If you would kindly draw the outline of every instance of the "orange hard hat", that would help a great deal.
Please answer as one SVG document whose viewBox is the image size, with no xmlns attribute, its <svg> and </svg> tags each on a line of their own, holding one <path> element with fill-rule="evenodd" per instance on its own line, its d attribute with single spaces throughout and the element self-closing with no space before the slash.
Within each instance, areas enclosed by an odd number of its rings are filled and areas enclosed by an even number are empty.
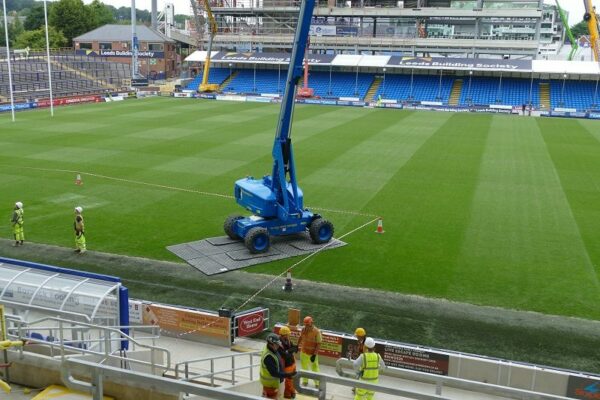
<svg viewBox="0 0 600 400">
<path fill-rule="evenodd" d="M 289 328 L 290 327 L 285 326 L 281 327 L 279 331 L 279 335 L 284 336 L 290 335 L 291 333 L 291 332 Z"/>
<path fill-rule="evenodd" d="M 304 325 L 312 325 L 313 323 L 313 318 L 310 316 L 306 316 L 303 321 Z"/>
</svg>

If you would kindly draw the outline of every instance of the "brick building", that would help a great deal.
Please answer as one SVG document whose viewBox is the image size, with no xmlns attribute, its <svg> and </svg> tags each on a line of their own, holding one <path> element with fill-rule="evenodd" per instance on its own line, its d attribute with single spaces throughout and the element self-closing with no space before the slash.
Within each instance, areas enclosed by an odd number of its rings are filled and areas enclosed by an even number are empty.
<svg viewBox="0 0 600 400">
<path fill-rule="evenodd" d="M 178 73 L 177 68 L 178 64 L 177 43 L 173 40 L 154 30 L 144 25 L 138 25 L 136 30 L 139 46 L 138 57 L 140 73 L 152 79 L 161 79 L 174 77 Z M 130 25 L 108 24 L 74 38 L 73 40 L 76 53 L 92 56 L 106 57 L 110 61 L 130 63 L 132 54 L 131 49 L 132 34 Z"/>
</svg>

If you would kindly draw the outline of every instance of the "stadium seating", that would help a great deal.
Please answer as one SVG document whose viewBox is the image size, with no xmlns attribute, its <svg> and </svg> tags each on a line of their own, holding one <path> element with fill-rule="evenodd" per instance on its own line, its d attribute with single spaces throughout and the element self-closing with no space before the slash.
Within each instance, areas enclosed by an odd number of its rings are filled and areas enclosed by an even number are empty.
<svg viewBox="0 0 600 400">
<path fill-rule="evenodd" d="M 574 108 L 581 110 L 590 109 L 594 103 L 598 103 L 600 99 L 595 98 L 596 86 L 596 82 L 590 81 L 572 81 L 566 80 L 564 83 L 564 91 L 563 88 L 563 81 L 557 80 L 550 81 L 551 97 L 551 107 L 553 108 L 557 107 Z"/>
<path fill-rule="evenodd" d="M 221 85 L 230 75 L 230 70 L 226 68 L 211 68 L 209 75 L 208 83 L 213 84 L 217 84 Z M 198 90 L 199 86 L 202 81 L 203 76 L 202 72 L 196 76 L 185 88 L 187 90 Z"/>
<path fill-rule="evenodd" d="M 332 73 L 331 86 L 330 83 L 329 72 L 314 71 L 309 73 L 309 87 L 313 89 L 316 96 L 323 97 L 353 97 L 364 98 L 373 80 L 373 74 L 368 74 L 358 73 L 358 79 L 355 73 L 345 72 Z M 278 70 L 256 70 L 256 83 L 254 76 L 254 70 L 250 69 L 238 70 L 238 73 L 227 86 L 224 91 L 228 92 L 247 93 L 283 93 L 287 71 L 282 69 L 280 76 Z"/>
<path fill-rule="evenodd" d="M 464 81 L 459 104 L 463 105 L 468 104 L 487 105 L 498 104 L 518 106 L 524 103 L 528 103 L 530 98 L 530 88 L 532 88 L 531 95 L 532 102 L 535 106 L 539 106 L 539 91 L 538 89 L 539 81 L 535 80 L 531 86 L 531 80 L 527 79 L 503 78 L 501 83 L 499 77 L 490 78 L 478 77 L 471 78 L 470 90 L 469 87 L 469 79 L 467 76 Z"/>
<path fill-rule="evenodd" d="M 55 97 L 105 92 L 107 89 L 123 87 L 125 79 L 129 79 L 131 75 L 130 65 L 123 63 L 108 62 L 105 58 L 66 54 L 53 54 L 51 64 L 53 93 Z M 16 102 L 36 98 L 49 98 L 49 82 L 47 68 L 47 62 L 44 56 L 35 54 L 25 58 L 16 58 L 11 62 L 13 87 L 13 94 Z M 10 93 L 7 63 L 0 63 L 0 96 L 8 98 Z"/>
<path fill-rule="evenodd" d="M 372 83 L 374 78 L 373 74 L 360 73 L 358 74 L 350 72 L 334 72 L 331 76 L 331 85 L 330 82 L 330 76 L 329 72 L 314 71 L 309 73 L 309 87 L 313 89 L 316 96 L 323 97 L 355 97 L 363 99 Z"/>
<path fill-rule="evenodd" d="M 385 99 L 424 101 L 440 101 L 447 104 L 450 94 L 454 78 L 442 76 L 441 85 L 439 75 L 413 75 L 411 87 L 411 74 L 386 74 L 385 81 L 379 87 L 375 97 L 380 95 Z"/>
<path fill-rule="evenodd" d="M 253 69 L 241 69 L 237 74 L 224 89 L 225 92 L 248 93 L 272 93 L 274 94 L 283 92 L 287 70 L 281 70 L 281 77 L 278 70 L 256 70 L 256 79 L 255 77 Z"/>
</svg>

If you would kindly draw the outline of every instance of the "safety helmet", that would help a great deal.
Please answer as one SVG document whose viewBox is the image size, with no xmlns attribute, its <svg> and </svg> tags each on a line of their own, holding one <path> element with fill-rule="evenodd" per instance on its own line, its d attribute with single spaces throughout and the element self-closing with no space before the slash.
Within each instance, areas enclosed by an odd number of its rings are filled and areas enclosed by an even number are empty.
<svg viewBox="0 0 600 400">
<path fill-rule="evenodd" d="M 304 325 L 312 325 L 313 323 L 313 318 L 310 316 L 306 316 L 303 320 Z"/>
<path fill-rule="evenodd" d="M 273 333 L 271 333 L 267 335 L 266 339 L 267 343 L 281 345 L 281 342 L 279 336 Z"/>
<path fill-rule="evenodd" d="M 74 208 L 75 212 L 80 213 L 82 213 L 83 209 L 82 207 L 78 206 Z"/>
<path fill-rule="evenodd" d="M 15 206 L 20 209 L 24 208 L 23 207 L 23 203 L 19 201 L 15 203 Z"/>
<path fill-rule="evenodd" d="M 375 346 L 375 340 L 373 338 L 369 337 L 367 337 L 365 341 L 365 346 L 370 349 L 374 348 Z"/>
<path fill-rule="evenodd" d="M 290 335 L 291 333 L 291 332 L 289 328 L 290 327 L 285 326 L 281 327 L 279 331 L 279 335 L 284 336 Z"/>
<path fill-rule="evenodd" d="M 355 329 L 355 336 L 359 337 L 363 337 L 366 336 L 366 332 L 364 328 L 360 327 Z"/>
</svg>

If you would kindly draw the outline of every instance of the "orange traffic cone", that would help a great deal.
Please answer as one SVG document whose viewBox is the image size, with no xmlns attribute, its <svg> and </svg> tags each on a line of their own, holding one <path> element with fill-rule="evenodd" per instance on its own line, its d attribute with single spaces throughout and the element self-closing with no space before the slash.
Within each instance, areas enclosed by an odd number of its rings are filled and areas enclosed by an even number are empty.
<svg viewBox="0 0 600 400">
<path fill-rule="evenodd" d="M 293 289 L 293 287 L 291 275 L 291 269 L 288 269 L 287 272 L 285 285 L 282 288 L 282 290 L 287 291 L 292 291 Z"/>
<path fill-rule="evenodd" d="M 381 234 L 385 233 L 384 229 L 383 228 L 383 221 L 381 217 L 380 217 L 378 221 L 377 228 L 375 232 L 376 233 Z"/>
<path fill-rule="evenodd" d="M 83 183 L 81 179 L 81 175 L 77 173 L 75 183 L 77 185 L 82 185 Z"/>
</svg>

